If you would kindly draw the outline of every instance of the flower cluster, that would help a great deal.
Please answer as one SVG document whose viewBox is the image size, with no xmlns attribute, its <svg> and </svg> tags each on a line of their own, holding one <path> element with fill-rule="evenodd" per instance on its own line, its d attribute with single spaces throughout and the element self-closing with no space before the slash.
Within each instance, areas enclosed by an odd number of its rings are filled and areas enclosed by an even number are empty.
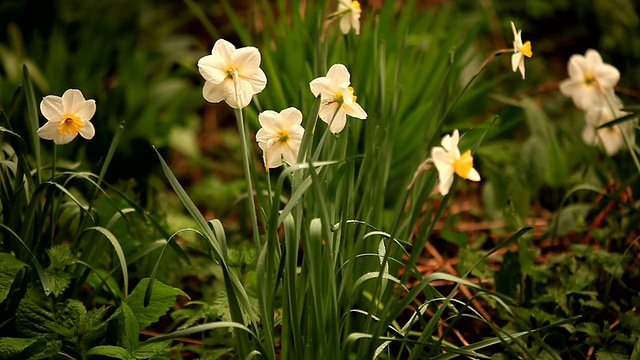
<svg viewBox="0 0 640 360">
<path fill-rule="evenodd" d="M 571 97 L 575 105 L 585 113 L 586 124 L 582 134 L 584 142 L 591 145 L 600 145 L 608 155 L 613 155 L 624 146 L 624 134 L 633 142 L 635 138 L 632 121 L 628 121 L 624 123 L 598 129 L 599 126 L 627 114 L 620 110 L 623 106 L 622 102 L 615 94 L 614 89 L 620 78 L 620 73 L 614 66 L 604 63 L 600 54 L 596 50 L 588 49 L 585 55 L 575 54 L 570 57 L 568 64 L 569 79 L 560 82 L 560 90 L 563 95 Z"/>
</svg>

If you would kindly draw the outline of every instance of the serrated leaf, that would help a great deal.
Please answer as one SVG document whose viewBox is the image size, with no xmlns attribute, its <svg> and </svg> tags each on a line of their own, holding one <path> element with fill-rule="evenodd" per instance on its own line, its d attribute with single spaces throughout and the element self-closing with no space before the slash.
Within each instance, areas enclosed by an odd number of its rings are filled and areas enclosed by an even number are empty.
<svg viewBox="0 0 640 360">
<path fill-rule="evenodd" d="M 146 308 L 143 304 L 146 288 L 150 279 L 146 278 L 139 282 L 139 283 L 126 300 L 125 302 L 134 313 L 139 325 L 139 329 L 143 329 L 155 322 L 171 308 L 175 304 L 177 295 L 188 297 L 182 290 L 167 285 L 157 280 L 155 281 L 149 305 Z"/>
<path fill-rule="evenodd" d="M 601 329 L 600 328 L 596 323 L 591 322 L 587 322 L 576 326 L 576 330 L 580 332 L 586 333 L 587 335 L 595 337 L 600 337 L 601 333 Z"/>
<path fill-rule="evenodd" d="M 86 312 L 84 305 L 78 300 L 69 300 L 63 303 L 56 304 L 54 309 L 48 298 L 44 296 L 39 292 L 30 288 L 26 295 L 21 301 L 16 312 L 16 330 L 22 335 L 29 337 L 34 337 L 42 335 L 55 335 L 61 338 L 73 337 L 76 320 Z"/>
<path fill-rule="evenodd" d="M 0 253 L 0 302 L 5 300 L 9 292 L 17 274 L 18 274 L 20 270 L 26 266 L 26 264 L 17 259 L 13 255 L 6 253 Z"/>
<path fill-rule="evenodd" d="M 71 249 L 70 245 L 68 243 L 64 243 L 59 245 L 54 246 L 51 248 L 46 250 L 49 257 L 50 263 L 47 269 L 64 269 L 65 266 L 75 264 L 76 258 Z"/>
<path fill-rule="evenodd" d="M 169 352 L 169 347 L 172 341 L 173 340 L 166 340 L 166 341 L 147 343 L 143 343 L 135 350 L 134 355 L 137 359 L 145 359 L 156 358 L 165 355 Z"/>
<path fill-rule="evenodd" d="M 219 291 L 211 307 L 215 311 L 222 321 L 232 321 L 227 295 L 225 291 Z M 249 298 L 251 307 L 254 309 L 254 314 L 258 314 L 259 309 L 258 300 L 252 297 Z M 244 310 L 242 313 L 243 317 L 243 321 L 246 325 L 251 321 L 250 316 Z M 260 320 L 258 316 L 257 316 L 252 320 L 256 321 Z"/>
<path fill-rule="evenodd" d="M 86 313 L 80 316 L 79 320 L 76 325 L 76 336 L 84 343 L 88 343 L 96 339 L 102 338 L 107 327 L 107 323 L 104 319 L 105 308 L 99 308 L 90 310 Z"/>
<path fill-rule="evenodd" d="M 135 357 L 130 354 L 125 348 L 114 346 L 97 346 L 88 351 L 86 355 L 99 355 L 124 360 L 135 360 Z"/>
<path fill-rule="evenodd" d="M 0 339 L 0 358 L 5 359 L 19 354 L 27 348 L 33 344 L 38 341 L 38 338 L 10 338 L 4 337 Z"/>
<path fill-rule="evenodd" d="M 605 350 L 598 350 L 596 353 L 596 359 L 599 360 L 628 360 L 630 356 L 622 354 L 614 352 L 610 352 Z"/>
<path fill-rule="evenodd" d="M 139 327 L 138 322 L 131 308 L 130 308 L 126 302 L 121 304 L 121 312 L 119 320 L 124 320 L 120 321 L 121 341 L 124 347 L 131 353 L 133 353 L 137 347 L 139 343 Z"/>
<path fill-rule="evenodd" d="M 71 281 L 71 275 L 63 271 L 58 271 L 49 268 L 45 271 L 45 275 L 50 285 L 50 291 L 56 296 L 61 295 L 66 289 L 69 285 Z"/>
</svg>

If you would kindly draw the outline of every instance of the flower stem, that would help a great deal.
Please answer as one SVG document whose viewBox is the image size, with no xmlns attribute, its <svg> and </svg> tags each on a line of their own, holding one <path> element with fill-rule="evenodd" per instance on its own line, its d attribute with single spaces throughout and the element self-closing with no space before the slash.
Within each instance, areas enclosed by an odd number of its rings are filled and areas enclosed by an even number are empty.
<svg viewBox="0 0 640 360">
<path fill-rule="evenodd" d="M 252 229 L 253 239 L 257 250 L 260 249 L 260 241 L 256 207 L 254 197 L 252 176 L 250 162 L 252 158 L 248 142 L 247 131 L 244 120 L 242 109 L 235 109 L 235 113 L 242 144 L 243 154 L 243 163 L 245 178 L 247 184 L 250 216 L 252 223 Z"/>
</svg>

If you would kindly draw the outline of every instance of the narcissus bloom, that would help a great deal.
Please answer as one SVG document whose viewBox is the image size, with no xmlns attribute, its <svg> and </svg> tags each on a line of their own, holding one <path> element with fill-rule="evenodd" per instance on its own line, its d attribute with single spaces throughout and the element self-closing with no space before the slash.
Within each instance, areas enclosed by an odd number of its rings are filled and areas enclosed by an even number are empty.
<svg viewBox="0 0 640 360">
<path fill-rule="evenodd" d="M 333 133 L 338 133 L 343 130 L 346 124 L 346 115 L 361 119 L 367 119 L 367 114 L 360 105 L 356 103 L 357 98 L 354 94 L 354 88 L 350 86 L 350 74 L 343 64 L 335 64 L 329 70 L 326 76 L 317 78 L 310 82 L 310 88 L 314 96 L 321 95 L 321 103 L 319 111 L 319 117 L 329 125 L 329 130 Z"/>
<path fill-rule="evenodd" d="M 359 35 L 360 29 L 360 18 L 362 10 L 359 1 L 339 0 L 338 5 L 338 9 L 337 14 L 341 14 L 340 23 L 340 28 L 343 34 L 348 34 L 353 27 L 356 35 Z"/>
<path fill-rule="evenodd" d="M 602 146 L 607 154 L 611 156 L 618 152 L 625 144 L 622 131 L 624 131 L 631 143 L 635 143 L 635 133 L 633 125 L 634 120 L 626 121 L 612 126 L 595 129 L 600 125 L 604 124 L 610 121 L 628 114 L 628 113 L 615 109 L 613 113 L 609 106 L 605 107 L 598 107 L 592 108 L 587 111 L 585 116 L 586 120 L 586 124 L 581 136 L 585 142 L 590 145 L 598 145 Z"/>
<path fill-rule="evenodd" d="M 223 39 L 218 39 L 214 45 L 211 55 L 203 56 L 198 62 L 199 71 L 206 81 L 203 90 L 203 96 L 208 102 L 216 103 L 223 100 L 230 106 L 234 108 L 244 108 L 250 103 L 253 95 L 259 93 L 265 88 L 267 81 L 266 76 L 260 67 L 261 55 L 256 47 L 245 47 L 236 49 L 234 45 Z"/>
<path fill-rule="evenodd" d="M 431 158 L 438 172 L 439 180 L 439 191 L 443 196 L 447 195 L 454 180 L 454 174 L 457 174 L 464 179 L 475 181 L 480 181 L 480 175 L 473 167 L 473 158 L 471 154 L 471 150 L 467 150 L 461 154 L 458 145 L 460 137 L 457 128 L 451 135 L 445 135 L 441 142 L 441 147 L 435 146 L 431 152 Z"/>
<path fill-rule="evenodd" d="M 94 137 L 95 133 L 95 129 L 90 121 L 96 110 L 96 105 L 94 99 L 86 100 L 81 92 L 76 89 L 67 89 L 61 97 L 52 95 L 45 96 L 40 104 L 40 109 L 43 115 L 48 121 L 46 124 L 38 129 L 37 133 L 42 139 L 53 140 L 55 144 L 67 144 L 75 138 L 79 133 L 84 139 L 90 139 Z"/>
<path fill-rule="evenodd" d="M 514 37 L 513 48 L 514 52 L 512 56 L 512 69 L 515 73 L 519 69 L 522 75 L 522 78 L 525 79 L 525 71 L 524 56 L 531 58 L 532 54 L 531 41 L 526 41 L 523 45 L 521 36 L 522 30 L 516 30 L 515 24 L 511 21 L 511 25 L 513 32 Z"/>
<path fill-rule="evenodd" d="M 606 98 L 613 95 L 613 89 L 619 80 L 620 74 L 618 70 L 611 65 L 604 63 L 599 53 L 596 50 L 588 49 L 585 56 L 577 54 L 571 56 L 568 63 L 568 72 L 570 78 L 565 80 L 560 83 L 560 90 L 564 96 L 571 97 L 576 106 L 582 110 L 586 111 L 593 107 L 603 107 L 607 106 Z"/>
<path fill-rule="evenodd" d="M 282 157 L 288 164 L 295 164 L 297 159 L 298 154 L 304 132 L 304 128 L 300 125 L 303 117 L 301 112 L 295 108 L 291 107 L 283 110 L 279 113 L 271 110 L 267 110 L 259 114 L 259 121 L 262 127 L 256 134 L 256 140 L 259 146 L 263 151 L 263 159 L 266 168 L 274 168 L 282 165 Z"/>
</svg>

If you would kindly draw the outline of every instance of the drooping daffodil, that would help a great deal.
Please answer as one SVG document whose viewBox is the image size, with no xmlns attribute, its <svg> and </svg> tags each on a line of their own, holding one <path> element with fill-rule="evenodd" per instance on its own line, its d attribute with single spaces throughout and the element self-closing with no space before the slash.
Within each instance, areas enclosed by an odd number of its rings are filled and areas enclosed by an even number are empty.
<svg viewBox="0 0 640 360">
<path fill-rule="evenodd" d="M 367 114 L 361 106 L 356 103 L 357 98 L 354 94 L 354 88 L 350 86 L 350 74 L 347 69 L 343 64 L 335 64 L 329 70 L 326 76 L 317 78 L 310 82 L 310 88 L 314 96 L 320 95 L 321 101 L 319 112 L 319 117 L 329 125 L 329 130 L 333 133 L 338 133 L 343 130 L 346 124 L 346 115 L 361 119 L 367 119 Z"/>
<path fill-rule="evenodd" d="M 608 106 L 603 107 L 594 107 L 588 110 L 585 115 L 586 123 L 582 133 L 582 137 L 585 143 L 592 145 L 598 145 L 602 147 L 609 156 L 612 156 L 625 146 L 623 131 L 631 143 L 635 143 L 635 133 L 633 124 L 635 120 L 629 120 L 616 124 L 598 129 L 597 127 L 618 118 L 628 114 L 617 109 L 612 109 Z"/>
<path fill-rule="evenodd" d="M 464 179 L 472 181 L 480 181 L 480 176 L 476 169 L 473 168 L 473 158 L 471 154 L 471 150 L 467 150 L 461 154 L 458 146 L 460 137 L 457 129 L 450 135 L 445 135 L 441 142 L 441 146 L 434 147 L 431 152 L 431 158 L 438 172 L 439 180 L 439 192 L 444 196 L 448 194 L 454 179 L 454 174 L 457 174 Z"/>
<path fill-rule="evenodd" d="M 93 125 L 90 121 L 96 111 L 96 104 L 94 99 L 86 100 L 80 90 L 74 89 L 68 89 L 63 93 L 62 97 L 51 95 L 44 97 L 40 104 L 40 109 L 44 117 L 48 120 L 46 124 L 38 129 L 37 133 L 42 139 L 49 140 L 53 140 L 55 144 L 66 144 L 70 142 L 79 134 L 86 139 L 92 139 L 95 134 L 95 129 Z"/>
<path fill-rule="evenodd" d="M 304 128 L 301 125 L 303 117 L 301 112 L 295 108 L 291 107 L 283 110 L 279 113 L 271 110 L 267 110 L 259 114 L 258 118 L 262 127 L 256 134 L 256 140 L 259 146 L 263 151 L 263 158 L 266 169 L 282 166 L 282 158 L 291 165 L 296 163 L 299 150 L 304 132 Z"/>
<path fill-rule="evenodd" d="M 340 28 L 343 34 L 348 34 L 351 30 L 353 28 L 356 35 L 359 35 L 360 31 L 360 19 L 362 10 L 359 1 L 343 0 L 338 0 L 338 10 L 335 14 L 340 14 Z"/>
<path fill-rule="evenodd" d="M 570 57 L 568 64 L 569 79 L 563 80 L 560 84 L 560 90 L 563 95 L 571 97 L 575 105 L 581 110 L 586 111 L 594 107 L 606 107 L 613 96 L 613 89 L 619 80 L 620 76 L 619 72 L 614 66 L 604 63 L 600 54 L 595 50 L 589 48 L 584 56 L 579 54 L 575 54 Z"/>
<path fill-rule="evenodd" d="M 223 100 L 230 106 L 234 108 L 244 108 L 250 103 L 253 96 L 265 88 L 267 81 L 266 75 L 260 67 L 261 55 L 257 48 L 248 46 L 236 49 L 234 45 L 223 39 L 218 39 L 213 47 L 212 53 L 199 59 L 198 64 L 199 71 L 206 81 L 203 90 L 203 96 L 208 102 L 216 103 Z"/>
<path fill-rule="evenodd" d="M 533 54 L 532 51 L 531 42 L 527 41 L 523 44 L 521 36 L 523 30 L 516 30 L 515 24 L 511 21 L 511 25 L 514 37 L 513 47 L 512 64 L 512 69 L 515 73 L 519 69 L 522 75 L 522 78 L 525 79 L 525 63 L 524 56 L 531 58 Z"/>
</svg>

